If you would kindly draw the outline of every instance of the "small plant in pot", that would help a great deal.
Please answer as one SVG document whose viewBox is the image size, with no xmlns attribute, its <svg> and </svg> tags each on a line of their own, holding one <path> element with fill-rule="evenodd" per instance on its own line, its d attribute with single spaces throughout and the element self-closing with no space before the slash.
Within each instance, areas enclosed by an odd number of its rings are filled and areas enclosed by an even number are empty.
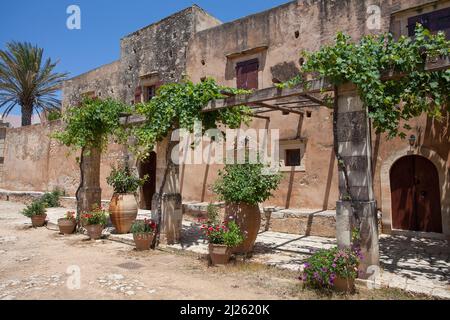
<svg viewBox="0 0 450 320">
<path fill-rule="evenodd" d="M 149 250 L 152 243 L 156 231 L 157 225 L 153 220 L 149 219 L 142 220 L 137 220 L 132 224 L 131 229 L 136 247 L 137 250 Z"/>
<path fill-rule="evenodd" d="M 70 234 L 74 233 L 77 224 L 76 219 L 76 213 L 72 211 L 68 211 L 65 216 L 66 217 L 58 219 L 58 226 L 61 234 Z"/>
<path fill-rule="evenodd" d="M 335 248 L 319 250 L 304 262 L 304 268 L 301 279 L 306 287 L 322 290 L 333 290 L 339 292 L 345 292 L 352 293 L 354 290 L 354 284 L 358 274 L 358 267 L 362 258 L 360 250 L 354 248 L 350 249 L 341 249 L 337 247 L 333 247 Z"/>
<path fill-rule="evenodd" d="M 242 244 L 244 240 L 244 236 L 236 222 L 231 220 L 226 222 L 218 223 L 218 216 L 219 216 L 217 208 L 210 205 L 208 207 L 208 221 L 202 225 L 201 230 L 203 231 L 209 242 L 209 253 L 212 265 L 222 265 L 227 264 L 233 252 L 233 249 Z"/>
<path fill-rule="evenodd" d="M 26 207 L 21 213 L 25 216 L 31 218 L 33 228 L 34 227 L 35 228 L 44 226 L 46 217 L 47 217 L 45 204 L 41 201 L 40 200 L 36 200 L 34 201 L 28 205 Z"/>
<path fill-rule="evenodd" d="M 114 167 L 107 179 L 107 183 L 114 188 L 114 193 L 111 200 L 109 209 L 110 213 L 111 221 L 115 228 L 117 233 L 122 234 L 129 233 L 132 225 L 136 219 L 138 211 L 138 206 L 135 195 L 138 188 L 145 182 L 146 178 L 142 179 L 138 178 L 135 174 L 132 173 L 129 167 L 125 165 L 121 167 Z"/>
<path fill-rule="evenodd" d="M 98 205 L 94 205 L 92 210 L 88 212 L 82 213 L 81 217 L 83 225 L 87 232 L 87 234 L 92 240 L 100 239 L 105 225 L 106 225 L 108 219 L 108 215 L 105 209 L 102 208 Z"/>
<path fill-rule="evenodd" d="M 272 196 L 272 191 L 276 190 L 282 178 L 282 174 L 269 172 L 268 168 L 263 163 L 251 163 L 248 158 L 243 164 L 229 164 L 225 165 L 224 169 L 219 171 L 219 177 L 213 186 L 213 190 L 218 196 L 221 201 L 225 201 L 225 220 L 234 219 L 246 237 L 242 244 L 236 248 L 234 252 L 248 254 L 252 252 L 256 238 L 260 228 L 261 220 L 261 215 L 258 204 L 262 203 Z"/>
</svg>

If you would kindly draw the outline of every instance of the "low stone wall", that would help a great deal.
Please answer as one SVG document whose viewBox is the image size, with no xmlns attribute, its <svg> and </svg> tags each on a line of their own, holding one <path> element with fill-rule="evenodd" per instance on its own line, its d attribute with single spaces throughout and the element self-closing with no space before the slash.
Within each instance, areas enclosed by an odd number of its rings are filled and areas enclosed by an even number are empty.
<svg viewBox="0 0 450 320">
<path fill-rule="evenodd" d="M 8 201 L 21 203 L 28 204 L 35 200 L 39 199 L 46 192 L 32 191 L 15 191 L 1 190 L 0 188 L 0 201 Z M 76 208 L 76 197 L 69 197 L 61 196 L 60 201 L 61 207 L 66 208 Z M 109 205 L 109 200 L 102 200 L 102 205 Z"/>
<path fill-rule="evenodd" d="M 261 213 L 261 232 L 266 231 L 282 232 L 285 233 L 312 236 L 317 236 L 335 238 L 336 232 L 336 224 L 335 211 L 305 210 L 286 209 L 274 207 L 260 207 Z M 190 202 L 188 203 L 183 203 L 183 209 L 184 219 L 196 222 L 200 219 L 205 219 L 207 216 L 207 207 L 208 203 L 204 202 Z M 224 207 L 223 203 L 216 203 L 220 208 L 221 215 L 224 216 Z"/>
<path fill-rule="evenodd" d="M 314 210 L 286 209 L 277 207 L 260 207 L 261 213 L 261 232 L 270 231 L 309 236 L 314 236 L 336 238 L 336 216 L 335 211 L 331 210 L 326 211 Z M 185 202 L 182 207 L 183 209 L 183 219 L 194 222 L 207 218 L 207 209 L 208 203 L 204 202 Z M 27 191 L 14 191 L 0 190 L 0 200 L 23 203 L 27 204 L 42 196 L 45 192 Z M 75 197 L 60 197 L 61 206 L 65 208 L 76 208 L 76 201 Z M 224 216 L 224 203 L 215 203 L 219 208 L 222 219 Z M 102 200 L 102 204 L 107 207 L 109 200 Z"/>
<path fill-rule="evenodd" d="M 336 234 L 336 216 L 335 211 L 316 211 L 316 212 L 296 210 L 279 210 L 281 211 L 269 212 L 266 211 L 263 215 L 263 221 L 262 223 L 264 230 L 278 232 L 311 236 L 317 236 L 335 238 Z"/>
</svg>

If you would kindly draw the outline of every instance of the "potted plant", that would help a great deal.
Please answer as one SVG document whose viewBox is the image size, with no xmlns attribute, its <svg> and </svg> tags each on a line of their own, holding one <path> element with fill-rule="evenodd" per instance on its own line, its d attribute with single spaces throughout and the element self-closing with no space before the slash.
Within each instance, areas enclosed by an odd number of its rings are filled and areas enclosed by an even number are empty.
<svg viewBox="0 0 450 320">
<path fill-rule="evenodd" d="M 46 217 L 47 216 L 46 212 L 46 208 L 45 204 L 41 201 L 40 200 L 36 200 L 34 201 L 28 205 L 26 207 L 21 213 L 25 216 L 31 218 L 33 228 L 34 227 L 40 227 L 44 226 Z"/>
<path fill-rule="evenodd" d="M 360 250 L 350 249 L 340 249 L 337 247 L 333 247 L 335 248 L 319 250 L 306 260 L 302 274 L 302 278 L 304 285 L 310 287 L 318 289 L 331 289 L 340 292 L 353 292 L 355 280 L 358 275 L 358 269 L 361 258 Z"/>
<path fill-rule="evenodd" d="M 219 177 L 213 186 L 213 190 L 218 196 L 220 200 L 225 201 L 225 220 L 231 219 L 234 220 L 245 235 L 245 239 L 241 245 L 236 248 L 234 252 L 247 254 L 252 252 L 256 238 L 260 228 L 261 220 L 261 214 L 259 208 L 259 204 L 265 201 L 272 195 L 271 192 L 277 189 L 282 177 L 281 173 L 272 173 L 266 172 L 265 167 L 262 163 L 251 163 L 247 160 L 242 164 L 225 165 L 224 169 L 219 171 Z"/>
<path fill-rule="evenodd" d="M 157 225 L 153 220 L 147 219 L 142 220 L 137 220 L 132 224 L 131 229 L 136 247 L 137 250 L 149 250 L 154 238 L 155 233 Z"/>
<path fill-rule="evenodd" d="M 111 221 L 115 228 L 117 233 L 122 234 L 129 233 L 132 225 L 136 219 L 138 211 L 138 207 L 136 199 L 136 192 L 146 179 L 140 179 L 132 173 L 128 166 L 118 167 L 119 168 L 114 167 L 107 179 L 108 184 L 113 187 L 114 193 L 110 202 L 109 210 L 110 212 Z"/>
<path fill-rule="evenodd" d="M 231 220 L 231 221 L 219 223 L 219 213 L 217 207 L 210 204 L 207 209 L 208 218 L 205 224 L 202 225 L 201 229 L 208 239 L 209 243 L 208 248 L 212 266 L 227 264 L 233 251 L 233 249 L 240 245 L 244 240 L 244 236 L 236 222 Z"/>
<path fill-rule="evenodd" d="M 58 226 L 61 234 L 72 234 L 75 230 L 77 223 L 76 224 L 75 212 L 71 211 L 68 211 L 65 216 L 66 217 L 58 219 Z"/>
<path fill-rule="evenodd" d="M 81 216 L 84 228 L 85 228 L 89 237 L 94 240 L 100 239 L 103 229 L 107 222 L 108 215 L 104 209 L 97 205 L 94 205 L 92 210 L 89 212 L 83 213 Z"/>
</svg>

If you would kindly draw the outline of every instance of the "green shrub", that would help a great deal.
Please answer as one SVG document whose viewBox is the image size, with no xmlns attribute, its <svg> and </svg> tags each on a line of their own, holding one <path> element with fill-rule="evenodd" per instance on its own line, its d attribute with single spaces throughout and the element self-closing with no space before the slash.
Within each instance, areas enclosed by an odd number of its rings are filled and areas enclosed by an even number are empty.
<svg viewBox="0 0 450 320">
<path fill-rule="evenodd" d="M 269 174 L 265 174 L 262 170 L 266 167 L 260 163 L 252 164 L 247 161 L 245 164 L 235 164 L 231 165 L 227 164 L 224 169 L 219 171 L 219 177 L 213 187 L 213 191 L 218 195 L 220 199 L 229 203 L 244 203 L 256 205 L 265 201 L 272 195 L 272 191 L 277 189 L 282 177 L 281 173 Z"/>
<path fill-rule="evenodd" d="M 30 218 L 33 216 L 38 216 L 45 215 L 46 213 L 46 208 L 44 203 L 39 200 L 36 200 L 31 203 L 32 204 L 27 205 L 25 209 L 20 212 L 25 216 Z"/>
<path fill-rule="evenodd" d="M 92 210 L 88 212 L 83 213 L 81 216 L 82 221 L 87 225 L 97 225 L 99 224 L 104 226 L 107 222 L 108 218 L 108 214 L 105 209 L 97 205 L 94 205 Z"/>
<path fill-rule="evenodd" d="M 63 116 L 62 115 L 60 110 L 53 110 L 49 112 L 47 116 L 47 120 L 50 121 L 54 121 L 59 119 Z"/>
<path fill-rule="evenodd" d="M 203 225 L 201 229 L 207 237 L 210 244 L 216 244 L 225 245 L 229 247 L 235 247 L 241 244 L 244 240 L 243 234 L 238 226 L 235 221 L 229 221 L 228 223 L 224 222 L 223 224 L 211 224 Z"/>
<path fill-rule="evenodd" d="M 157 225 L 153 220 L 147 219 L 143 219 L 145 220 L 136 220 L 133 224 L 131 228 L 131 232 L 134 234 L 143 233 L 155 233 L 157 226 Z"/>
<path fill-rule="evenodd" d="M 45 193 L 39 200 L 40 201 L 44 204 L 44 206 L 48 208 L 52 208 L 59 207 L 60 205 L 60 199 L 61 193 L 59 190 L 55 190 L 55 191 Z"/>
<path fill-rule="evenodd" d="M 215 205 L 211 203 L 209 203 L 207 207 L 207 218 L 208 224 L 217 224 L 220 222 L 219 219 L 219 208 Z"/>
<path fill-rule="evenodd" d="M 122 167 L 113 167 L 111 172 L 109 176 L 107 177 L 107 181 L 108 185 L 112 186 L 115 193 L 135 193 L 139 187 L 144 183 L 147 178 L 147 176 L 142 179 L 138 178 L 137 176 L 133 174 L 128 166 Z"/>
<path fill-rule="evenodd" d="M 319 250 L 306 260 L 302 276 L 303 281 L 306 286 L 319 289 L 330 289 L 334 286 L 334 282 L 337 277 L 348 279 L 355 279 L 358 275 L 358 267 L 362 257 L 359 249 L 340 249 L 336 246 L 335 248 L 324 250 Z"/>
</svg>

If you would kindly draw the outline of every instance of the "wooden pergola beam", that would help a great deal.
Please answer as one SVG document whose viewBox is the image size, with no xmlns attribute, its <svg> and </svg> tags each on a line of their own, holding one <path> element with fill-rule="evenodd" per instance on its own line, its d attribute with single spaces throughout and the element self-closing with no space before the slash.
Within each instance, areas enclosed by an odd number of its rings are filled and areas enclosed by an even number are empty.
<svg viewBox="0 0 450 320">
<path fill-rule="evenodd" d="M 214 100 L 208 103 L 208 105 L 203 108 L 202 112 L 207 112 L 244 105 L 249 105 L 291 97 L 298 96 L 307 93 L 315 93 L 332 90 L 333 86 L 324 79 L 316 80 L 308 82 L 307 88 L 301 85 L 290 88 L 282 88 L 272 87 L 258 90 L 250 94 L 245 94 L 233 96 L 223 99 Z"/>
<path fill-rule="evenodd" d="M 296 101 L 291 101 L 282 103 L 278 103 L 278 102 L 273 105 L 281 106 L 297 104 L 300 106 L 321 106 L 321 104 L 313 103 L 309 100 L 300 100 Z"/>
<path fill-rule="evenodd" d="M 300 111 L 289 109 L 291 108 L 280 107 L 282 106 L 277 106 L 261 102 L 256 102 L 258 103 L 252 103 L 252 104 L 278 111 L 282 111 L 296 114 L 303 115 L 304 113 Z"/>
<path fill-rule="evenodd" d="M 120 118 L 120 124 L 124 126 L 128 126 L 141 124 L 145 122 L 146 120 L 145 116 L 132 114 L 133 115 L 127 115 Z"/>
<path fill-rule="evenodd" d="M 326 105 L 324 101 L 308 93 L 305 93 L 300 95 L 303 96 L 311 101 L 320 105 L 324 106 Z"/>
<path fill-rule="evenodd" d="M 120 124 L 126 127 L 129 126 L 138 125 L 143 123 L 147 121 L 146 120 L 145 116 L 132 114 L 123 114 L 125 115 L 121 115 L 120 122 Z M 249 116 L 256 118 L 264 119 L 266 120 L 270 120 L 270 117 L 268 117 L 257 115 L 257 113 L 254 113 Z"/>
<path fill-rule="evenodd" d="M 450 57 L 440 57 L 438 58 L 428 58 L 425 65 L 425 70 L 430 72 L 443 70 L 448 69 L 450 68 Z"/>
<path fill-rule="evenodd" d="M 269 121 L 270 121 L 270 117 L 258 115 L 257 113 L 252 113 L 254 114 L 250 115 L 252 117 L 262 119 Z"/>
</svg>

